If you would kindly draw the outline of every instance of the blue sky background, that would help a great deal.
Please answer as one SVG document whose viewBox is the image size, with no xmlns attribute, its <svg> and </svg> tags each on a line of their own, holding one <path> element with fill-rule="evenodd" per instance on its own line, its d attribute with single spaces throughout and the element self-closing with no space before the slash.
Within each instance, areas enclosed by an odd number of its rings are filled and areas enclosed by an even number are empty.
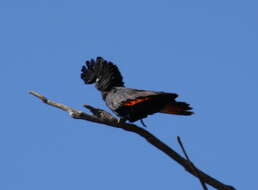
<svg viewBox="0 0 258 190">
<path fill-rule="evenodd" d="M 258 1 L 221 1 L 207 1 L 133 0 L 127 1 L 111 0 L 107 1 L 93 0 L 64 1 L 40 0 L 1 0 L 0 5 L 0 42 L 1 116 L 0 141 L 0 190 L 31 190 L 60 189 L 64 190 L 137 189 L 201 189 L 199 182 L 173 161 L 139 137 L 121 130 L 79 120 L 72 119 L 64 112 L 43 104 L 37 99 L 28 94 L 28 90 L 35 90 L 54 100 L 83 110 L 82 105 L 87 104 L 107 109 L 100 96 L 93 86 L 83 84 L 79 76 L 81 67 L 85 60 L 99 56 L 111 60 L 119 66 L 127 86 L 133 88 L 175 92 L 180 95 L 179 99 L 191 103 L 196 113 L 193 117 L 185 117 L 157 114 L 146 119 L 147 129 L 180 153 L 175 137 L 180 135 L 194 163 L 205 172 L 238 189 L 258 189 L 257 174 L 258 167 L 257 136 L 258 132 L 257 101 L 258 40 L 257 36 L 258 28 Z"/>
</svg>

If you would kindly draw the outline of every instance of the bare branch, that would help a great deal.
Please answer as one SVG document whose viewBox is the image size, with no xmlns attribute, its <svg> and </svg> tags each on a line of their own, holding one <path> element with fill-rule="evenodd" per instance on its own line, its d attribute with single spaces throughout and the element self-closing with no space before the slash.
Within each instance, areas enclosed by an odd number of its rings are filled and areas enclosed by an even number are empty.
<svg viewBox="0 0 258 190">
<path fill-rule="evenodd" d="M 185 157 L 189 163 L 190 167 L 192 167 L 192 169 L 196 172 L 196 176 L 197 175 L 202 186 L 204 190 L 208 190 L 207 186 L 206 186 L 205 182 L 203 182 L 199 176 L 199 174 L 197 170 L 194 168 L 196 168 L 192 162 L 187 154 L 187 153 L 184 147 L 180 137 L 178 136 L 177 135 L 177 139 L 180 146 L 182 150 L 184 155 L 185 155 Z"/>
<path fill-rule="evenodd" d="M 136 125 L 122 122 L 120 122 L 111 114 L 105 111 L 88 105 L 84 105 L 84 107 L 90 110 L 93 115 L 88 114 L 83 112 L 79 110 L 74 109 L 65 105 L 57 103 L 48 99 L 42 95 L 33 91 L 28 92 L 38 98 L 47 104 L 58 108 L 69 113 L 70 116 L 76 119 L 80 119 L 106 125 L 117 128 L 120 128 L 127 131 L 136 133 L 144 138 L 151 144 L 157 148 L 175 161 L 183 167 L 185 168 L 185 170 L 203 182 L 210 185 L 219 190 L 237 190 L 232 186 L 226 185 L 214 178 L 210 176 L 194 166 L 194 169 L 187 159 L 185 159 L 176 152 L 171 148 L 156 137 L 146 130 Z"/>
</svg>

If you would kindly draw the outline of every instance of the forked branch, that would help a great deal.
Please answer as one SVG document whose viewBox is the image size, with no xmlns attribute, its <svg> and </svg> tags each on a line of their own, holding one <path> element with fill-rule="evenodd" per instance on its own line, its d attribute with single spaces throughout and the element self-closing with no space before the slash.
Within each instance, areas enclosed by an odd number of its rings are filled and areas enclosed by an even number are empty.
<svg viewBox="0 0 258 190">
<path fill-rule="evenodd" d="M 157 148 L 179 164 L 188 172 L 199 179 L 200 181 L 213 187 L 219 190 L 234 190 L 236 189 L 232 186 L 227 185 L 212 177 L 202 171 L 189 162 L 190 161 L 184 158 L 171 148 L 156 137 L 152 134 L 146 130 L 134 124 L 120 122 L 111 114 L 103 110 L 93 107 L 89 105 L 84 105 L 84 107 L 88 109 L 92 114 L 88 114 L 79 110 L 77 110 L 67 106 L 50 100 L 38 93 L 33 91 L 28 92 L 38 98 L 47 104 L 63 110 L 64 111 L 68 112 L 71 117 L 75 119 L 80 119 L 97 123 L 107 125 L 113 127 L 122 129 L 131 132 L 133 132 L 141 136 L 151 144 Z"/>
</svg>

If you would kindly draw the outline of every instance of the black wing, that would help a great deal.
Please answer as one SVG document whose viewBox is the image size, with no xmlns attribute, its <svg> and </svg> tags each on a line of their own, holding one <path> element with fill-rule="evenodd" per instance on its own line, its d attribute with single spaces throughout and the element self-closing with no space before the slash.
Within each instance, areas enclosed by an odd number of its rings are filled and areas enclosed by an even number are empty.
<svg viewBox="0 0 258 190">
<path fill-rule="evenodd" d="M 133 89 L 121 87 L 117 87 L 110 91 L 107 95 L 105 100 L 108 107 L 113 111 L 120 117 L 130 121 L 133 122 L 140 119 L 144 118 L 151 114 L 158 112 L 168 104 L 171 103 L 175 102 L 175 98 L 177 97 L 177 94 L 173 93 L 160 92 L 154 91 L 143 90 Z"/>
</svg>

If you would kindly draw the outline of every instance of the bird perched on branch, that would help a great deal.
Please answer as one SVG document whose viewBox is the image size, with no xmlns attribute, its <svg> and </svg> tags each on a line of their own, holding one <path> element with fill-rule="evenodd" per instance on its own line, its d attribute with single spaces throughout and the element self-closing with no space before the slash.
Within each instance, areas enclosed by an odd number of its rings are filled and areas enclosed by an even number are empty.
<svg viewBox="0 0 258 190">
<path fill-rule="evenodd" d="M 138 120 L 141 120 L 149 115 L 159 112 L 169 114 L 184 115 L 186 116 L 194 114 L 189 110 L 193 109 L 187 103 L 183 102 L 178 102 L 175 100 L 178 96 L 177 94 L 173 93 L 134 89 L 125 87 L 122 76 L 117 66 L 111 62 L 107 61 L 100 57 L 97 57 L 96 60 L 93 59 L 86 61 L 85 66 L 82 67 L 81 72 L 81 79 L 87 84 L 91 84 L 96 83 L 95 86 L 101 93 L 102 97 L 106 104 L 121 120 L 126 121 L 134 122 Z"/>
</svg>

